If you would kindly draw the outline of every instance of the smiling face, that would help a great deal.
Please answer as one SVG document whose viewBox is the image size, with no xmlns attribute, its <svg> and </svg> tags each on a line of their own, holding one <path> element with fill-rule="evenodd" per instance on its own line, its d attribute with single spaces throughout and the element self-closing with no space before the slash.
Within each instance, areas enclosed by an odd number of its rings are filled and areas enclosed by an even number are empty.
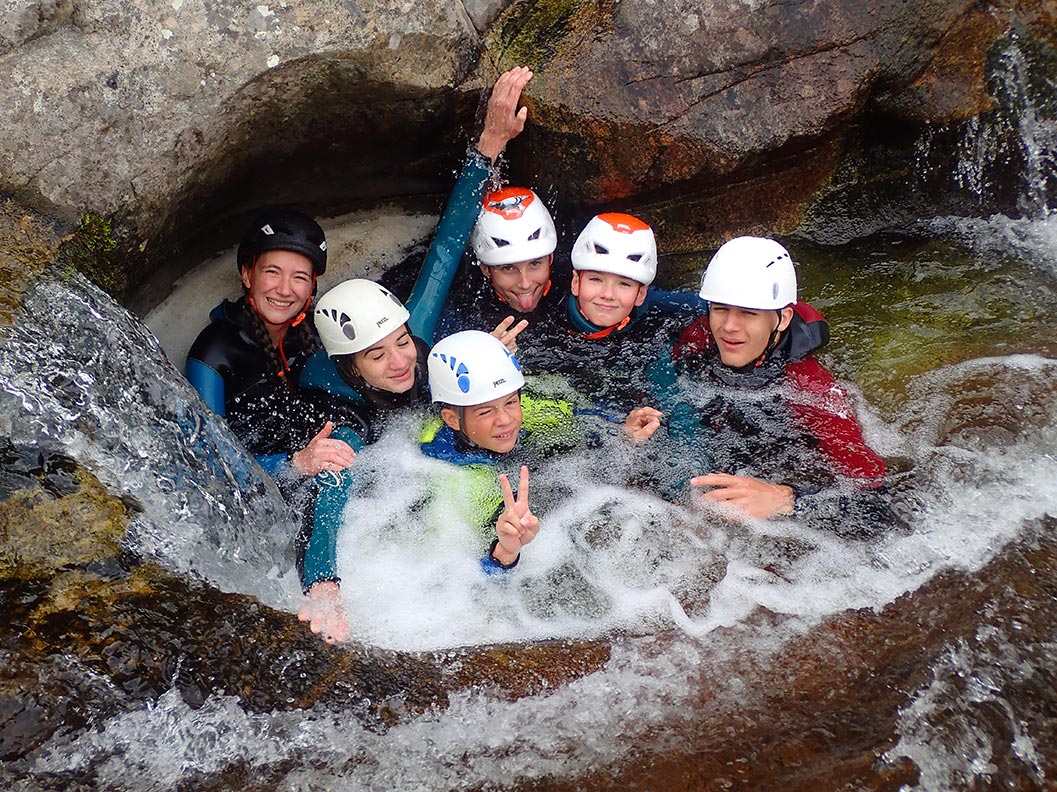
<svg viewBox="0 0 1057 792">
<path fill-rule="evenodd" d="M 268 329 L 273 341 L 277 340 L 280 330 L 300 314 L 310 299 L 314 283 L 314 272 L 311 260 L 299 253 L 282 250 L 272 250 L 261 254 L 250 267 L 244 267 L 241 274 L 243 284 L 248 291 L 248 295 Z"/>
<path fill-rule="evenodd" d="M 790 306 L 779 311 L 747 309 L 713 302 L 709 309 L 709 324 L 723 363 L 734 368 L 740 368 L 756 361 L 765 351 L 774 331 L 784 331 L 792 320 L 793 310 Z"/>
<path fill-rule="evenodd" d="M 489 266 L 481 263 L 481 270 L 490 281 L 498 294 L 513 310 L 523 313 L 528 313 L 536 309 L 545 292 L 546 286 L 549 281 L 553 254 L 539 258 L 522 262 Z"/>
<path fill-rule="evenodd" d="M 441 411 L 441 416 L 447 425 L 457 431 L 462 431 L 476 446 L 497 453 L 505 453 L 511 451 L 517 444 L 523 419 L 519 391 L 481 404 L 463 408 L 461 418 L 458 410 L 451 407 L 444 407 Z"/>
<path fill-rule="evenodd" d="M 618 324 L 628 317 L 636 306 L 642 305 L 647 295 L 648 287 L 632 279 L 611 273 L 588 270 L 574 272 L 570 289 L 577 300 L 577 304 L 581 312 L 591 323 L 600 327 L 609 327 Z"/>
<path fill-rule="evenodd" d="M 367 384 L 377 389 L 397 393 L 408 392 L 415 384 L 418 350 L 406 325 L 402 326 L 368 348 L 353 354 L 353 364 L 356 371 Z"/>
</svg>

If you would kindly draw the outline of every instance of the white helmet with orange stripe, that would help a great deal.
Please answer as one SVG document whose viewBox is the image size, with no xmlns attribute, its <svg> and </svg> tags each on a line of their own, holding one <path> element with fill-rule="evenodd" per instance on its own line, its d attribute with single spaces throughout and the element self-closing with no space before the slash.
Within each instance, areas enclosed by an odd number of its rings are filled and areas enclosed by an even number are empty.
<svg viewBox="0 0 1057 792">
<path fill-rule="evenodd" d="M 552 254 L 556 247 L 557 240 L 554 223 L 545 205 L 532 190 L 520 187 L 506 187 L 487 194 L 472 235 L 473 249 L 480 263 L 490 266 L 510 264 L 537 259 Z"/>
<path fill-rule="evenodd" d="M 622 213 L 604 213 L 593 218 L 585 227 L 578 237 L 573 247 L 571 257 L 574 270 L 589 270 L 611 273 L 628 278 L 648 286 L 655 279 L 657 268 L 657 250 L 654 234 L 649 225 L 635 217 Z"/>
</svg>

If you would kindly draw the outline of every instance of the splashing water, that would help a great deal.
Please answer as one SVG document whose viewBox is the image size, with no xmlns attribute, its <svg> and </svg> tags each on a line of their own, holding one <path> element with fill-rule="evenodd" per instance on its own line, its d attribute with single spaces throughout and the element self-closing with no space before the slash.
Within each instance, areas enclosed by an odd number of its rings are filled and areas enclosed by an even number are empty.
<svg viewBox="0 0 1057 792">
<path fill-rule="evenodd" d="M 273 605 L 287 602 L 288 590 L 277 578 L 278 569 L 288 567 L 290 537 L 296 529 L 274 485 L 232 437 L 223 421 L 206 409 L 188 383 L 175 371 L 152 336 L 139 322 L 81 276 L 72 274 L 41 279 L 24 298 L 22 314 L 0 348 L 0 427 L 15 446 L 45 450 L 74 458 L 116 493 L 131 501 L 135 511 L 128 534 L 131 551 L 155 558 L 173 570 L 204 578 L 223 590 L 250 593 Z"/>
</svg>

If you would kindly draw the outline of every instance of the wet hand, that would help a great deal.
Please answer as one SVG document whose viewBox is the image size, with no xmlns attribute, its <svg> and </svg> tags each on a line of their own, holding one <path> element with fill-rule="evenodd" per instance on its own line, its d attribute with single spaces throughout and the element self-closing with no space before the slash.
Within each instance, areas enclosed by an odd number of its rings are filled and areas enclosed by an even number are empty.
<svg viewBox="0 0 1057 792">
<path fill-rule="evenodd" d="M 711 487 L 712 489 L 702 495 L 705 500 L 734 506 L 749 516 L 760 519 L 792 515 L 794 511 L 794 494 L 792 488 L 785 485 L 774 484 L 755 478 L 718 473 L 713 473 L 690 478 L 690 485 L 696 487 Z"/>
<path fill-rule="evenodd" d="M 324 427 L 309 443 L 306 447 L 291 455 L 291 465 L 303 475 L 316 476 L 321 472 L 342 470 L 352 465 L 356 457 L 355 451 L 345 442 L 339 439 L 329 439 L 335 425 L 329 420 Z"/>
<path fill-rule="evenodd" d="M 627 417 L 624 426 L 625 435 L 634 442 L 642 442 L 650 438 L 660 428 L 663 412 L 648 406 L 644 406 L 631 411 Z"/>
<path fill-rule="evenodd" d="M 349 625 L 345 615 L 338 584 L 332 581 L 323 581 L 313 585 L 308 592 L 306 604 L 299 610 L 298 616 L 299 620 L 308 622 L 312 632 L 321 635 L 326 642 L 333 644 L 343 641 L 348 637 Z"/>
<path fill-rule="evenodd" d="M 527 107 L 518 108 L 518 103 L 523 89 L 533 75 L 528 68 L 519 66 L 504 72 L 495 83 L 488 103 L 484 127 L 477 145 L 478 150 L 494 163 L 509 141 L 518 135 L 524 128 L 527 117 Z"/>
<path fill-rule="evenodd" d="M 505 566 L 514 562 L 523 546 L 531 542 L 537 535 L 540 525 L 539 521 L 531 512 L 528 504 L 529 482 L 529 472 L 527 466 L 521 466 L 517 497 L 514 496 L 508 477 L 504 475 L 499 475 L 499 480 L 504 502 L 505 510 L 499 517 L 496 528 L 499 542 L 492 555 Z"/>
<path fill-rule="evenodd" d="M 514 316 L 508 316 L 496 326 L 491 335 L 499 339 L 511 354 L 516 354 L 518 349 L 516 341 L 517 336 L 528 326 L 528 320 L 521 320 L 514 326 Z"/>
</svg>

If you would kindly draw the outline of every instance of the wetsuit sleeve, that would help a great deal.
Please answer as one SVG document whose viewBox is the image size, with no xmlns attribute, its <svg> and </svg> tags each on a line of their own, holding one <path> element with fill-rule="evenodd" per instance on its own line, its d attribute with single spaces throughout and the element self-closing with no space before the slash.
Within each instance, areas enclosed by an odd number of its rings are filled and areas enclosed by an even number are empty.
<svg viewBox="0 0 1057 792">
<path fill-rule="evenodd" d="M 500 575 L 516 567 L 520 560 L 520 552 L 511 564 L 505 565 L 494 558 L 493 554 L 498 544 L 498 538 L 493 541 L 484 557 L 480 561 L 481 567 L 485 574 L 490 576 L 495 575 Z"/>
<path fill-rule="evenodd" d="M 303 589 L 307 593 L 313 584 L 323 581 L 341 582 L 336 571 L 336 546 L 338 534 L 342 525 L 344 510 L 353 488 L 353 474 L 349 468 L 337 474 L 324 473 L 316 477 L 317 484 L 311 533 L 306 547 L 302 576 Z M 362 438 L 349 427 L 338 427 L 330 437 L 344 441 L 357 451 L 363 450 L 365 444 Z"/>
<path fill-rule="evenodd" d="M 655 307 L 664 312 L 684 312 L 697 316 L 707 312 L 707 302 L 696 293 L 688 291 L 674 291 L 659 289 L 651 286 L 648 293 L 650 305 Z"/>
<path fill-rule="evenodd" d="M 790 407 L 795 418 L 808 433 L 816 439 L 820 450 L 837 476 L 833 485 L 820 488 L 805 488 L 790 484 L 794 489 L 796 518 L 845 537 L 868 538 L 889 529 L 896 521 L 885 479 L 887 472 L 884 460 L 867 444 L 853 407 L 845 391 L 815 358 L 809 357 L 787 366 L 787 374 L 797 396 L 790 401 Z"/>
<path fill-rule="evenodd" d="M 336 545 L 345 507 L 351 492 L 353 475 L 347 470 L 335 475 L 322 475 L 316 478 L 319 484 L 315 502 L 312 530 L 305 552 L 302 585 L 306 593 L 316 582 L 327 581 L 341 582 L 336 570 Z"/>
<path fill-rule="evenodd" d="M 846 392 L 813 356 L 787 366 L 786 372 L 798 397 L 790 400 L 792 413 L 805 429 L 819 441 L 819 447 L 838 474 L 866 482 L 883 478 L 887 474 L 884 460 L 866 443 L 861 426 Z"/>
<path fill-rule="evenodd" d="M 408 323 L 412 334 L 433 345 L 438 320 L 479 212 L 491 169 L 486 158 L 475 149 L 469 156 L 451 193 L 416 282 L 406 305 L 411 317 Z"/>
<path fill-rule="evenodd" d="M 218 415 L 226 418 L 225 397 L 225 386 L 224 381 L 220 374 L 203 362 L 194 358 L 188 358 L 185 365 L 185 374 L 188 380 L 211 410 Z"/>
</svg>

